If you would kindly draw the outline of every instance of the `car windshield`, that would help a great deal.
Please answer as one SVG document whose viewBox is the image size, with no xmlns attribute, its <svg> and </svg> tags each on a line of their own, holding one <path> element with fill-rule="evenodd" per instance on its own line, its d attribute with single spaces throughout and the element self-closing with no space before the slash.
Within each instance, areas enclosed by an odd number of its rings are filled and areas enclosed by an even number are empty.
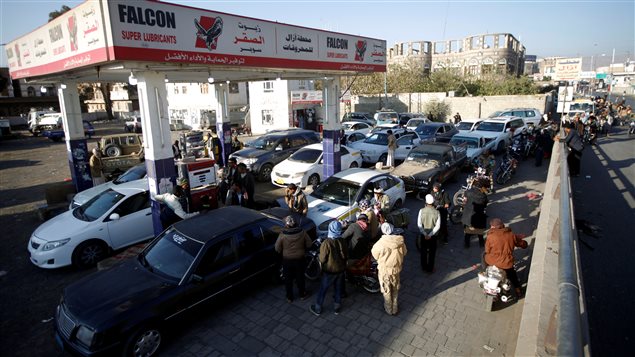
<svg viewBox="0 0 635 357">
<path fill-rule="evenodd" d="M 280 138 L 278 137 L 266 136 L 264 136 L 246 144 L 246 146 L 251 147 L 258 149 L 265 150 L 273 150 L 276 146 Z"/>
<path fill-rule="evenodd" d="M 345 122 L 341 123 L 342 128 L 345 130 L 351 130 L 352 126 L 357 123 L 353 122 L 348 121 L 350 122 Z"/>
<path fill-rule="evenodd" d="M 322 150 L 312 149 L 304 149 L 298 151 L 289 157 L 290 162 L 291 161 L 305 163 L 312 163 L 316 162 L 322 153 Z"/>
<path fill-rule="evenodd" d="M 311 193 L 311 196 L 330 202 L 342 205 L 348 205 L 351 203 L 355 202 L 357 194 L 360 189 L 360 184 L 358 183 L 332 176 L 317 187 L 315 191 Z"/>
<path fill-rule="evenodd" d="M 425 123 L 427 121 L 423 119 L 412 119 L 408 121 L 407 126 L 408 127 L 417 127 L 421 124 Z"/>
<path fill-rule="evenodd" d="M 375 133 L 365 139 L 364 142 L 368 144 L 383 145 L 387 145 L 388 143 L 388 135 L 383 133 Z"/>
<path fill-rule="evenodd" d="M 586 103 L 572 103 L 570 106 L 570 110 L 574 110 L 591 111 L 592 107 L 592 104 Z"/>
<path fill-rule="evenodd" d="M 502 132 L 504 128 L 504 123 L 492 122 L 482 122 L 476 130 L 479 131 L 498 132 Z"/>
<path fill-rule="evenodd" d="M 419 163 L 425 165 L 438 165 L 442 158 L 441 154 L 422 151 L 412 151 L 407 157 L 406 161 Z"/>
<path fill-rule="evenodd" d="M 81 206 L 75 209 L 73 212 L 74 217 L 84 221 L 92 222 L 104 215 L 107 212 L 121 200 L 126 196 L 111 189 L 109 189 L 94 197 Z"/>
<path fill-rule="evenodd" d="M 478 139 L 475 138 L 461 137 L 454 136 L 450 141 L 450 144 L 457 146 L 459 145 L 466 144 L 468 148 L 478 148 Z"/>
<path fill-rule="evenodd" d="M 192 263 L 202 248 L 203 244 L 184 235 L 180 232 L 173 228 L 169 228 L 158 237 L 154 245 L 148 250 L 140 255 L 141 262 L 152 271 L 173 279 L 180 280 L 186 274 Z"/>
<path fill-rule="evenodd" d="M 436 126 L 423 125 L 420 125 L 414 130 L 421 136 L 427 136 L 436 134 L 437 128 Z"/>
<path fill-rule="evenodd" d="M 473 123 L 469 122 L 461 122 L 455 127 L 459 130 L 471 130 Z"/>
<path fill-rule="evenodd" d="M 146 176 L 146 168 L 145 164 L 141 164 L 133 167 L 129 169 L 124 173 L 117 178 L 112 182 L 117 185 L 119 184 L 128 182 L 140 179 Z"/>
</svg>

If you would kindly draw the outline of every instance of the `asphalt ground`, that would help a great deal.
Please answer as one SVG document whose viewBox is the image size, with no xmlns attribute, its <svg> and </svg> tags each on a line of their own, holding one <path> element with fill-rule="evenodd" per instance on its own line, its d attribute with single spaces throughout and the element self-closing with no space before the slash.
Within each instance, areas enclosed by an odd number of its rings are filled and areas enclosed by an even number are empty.
<svg viewBox="0 0 635 357">
<path fill-rule="evenodd" d="M 345 299 L 341 316 L 329 314 L 317 319 L 307 311 L 314 297 L 302 302 L 286 303 L 282 286 L 261 282 L 231 292 L 228 296 L 200 309 L 171 332 L 163 349 L 163 355 L 298 355 L 315 354 L 348 355 L 353 354 L 456 355 L 513 355 L 523 300 L 497 309 L 490 313 L 483 311 L 483 297 L 476 283 L 475 265 L 480 261 L 480 250 L 474 238 L 471 249 L 463 249 L 462 228 L 450 225 L 450 244 L 438 246 L 436 273 L 430 275 L 422 273 L 419 266 L 419 255 L 415 247 L 416 225 L 412 222 L 406 235 L 408 250 L 401 283 L 399 316 L 391 317 L 383 313 L 381 295 L 367 295 L 349 285 L 350 298 Z M 65 143 L 54 143 L 45 138 L 34 138 L 24 131 L 17 138 L 0 142 L 0 226 L 4 231 L 0 253 L 0 299 L 3 307 L 0 311 L 0 353 L 15 356 L 50 356 L 63 355 L 54 341 L 52 318 L 63 287 L 95 270 L 78 271 L 71 267 L 54 270 L 39 269 L 30 263 L 26 247 L 31 233 L 40 223 L 34 208 L 44 203 L 44 191 L 50 184 L 70 178 Z M 538 220 L 540 197 L 543 188 L 548 166 L 546 162 L 538 169 L 529 161 L 522 163 L 509 185 L 498 188 L 491 198 L 488 215 L 500 217 L 517 232 L 527 234 L 531 249 L 516 251 L 520 279 L 525 282 L 528 272 L 534 230 Z M 283 191 L 267 183 L 257 183 L 257 199 L 270 200 L 281 196 Z M 120 124 L 96 124 L 97 137 L 89 140 L 90 147 L 100 135 L 123 132 Z M 404 205 L 411 210 L 411 223 L 423 203 L 410 196 Z M 465 180 L 464 172 L 457 181 L 446 186 L 451 196 Z M 318 284 L 309 283 L 310 290 L 317 292 Z M 329 313 L 328 298 L 324 310 Z"/>
</svg>

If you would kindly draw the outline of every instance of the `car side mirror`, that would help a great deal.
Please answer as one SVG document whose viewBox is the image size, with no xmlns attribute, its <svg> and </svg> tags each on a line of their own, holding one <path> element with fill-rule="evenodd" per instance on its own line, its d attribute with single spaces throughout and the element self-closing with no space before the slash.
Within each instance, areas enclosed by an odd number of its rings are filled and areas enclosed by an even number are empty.
<svg viewBox="0 0 635 357">
<path fill-rule="evenodd" d="M 192 282 L 195 284 L 199 284 L 203 282 L 203 277 L 200 277 L 202 276 L 196 274 L 192 274 L 190 280 Z"/>
<path fill-rule="evenodd" d="M 116 221 L 120 219 L 120 215 L 117 213 L 113 213 L 109 216 L 109 220 L 112 221 Z"/>
</svg>

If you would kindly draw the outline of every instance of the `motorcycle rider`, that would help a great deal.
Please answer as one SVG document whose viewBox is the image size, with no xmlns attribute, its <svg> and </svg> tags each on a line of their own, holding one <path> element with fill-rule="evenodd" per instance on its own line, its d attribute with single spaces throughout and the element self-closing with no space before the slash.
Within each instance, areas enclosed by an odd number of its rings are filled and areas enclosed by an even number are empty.
<svg viewBox="0 0 635 357">
<path fill-rule="evenodd" d="M 477 232 L 479 242 L 479 246 L 484 247 L 484 242 L 483 231 L 486 227 L 486 217 L 485 210 L 488 203 L 488 199 L 481 181 L 476 181 L 470 189 L 465 192 L 465 203 L 463 215 L 461 219 L 464 226 L 464 244 L 465 248 L 470 248 L 470 237 Z"/>
<path fill-rule="evenodd" d="M 511 229 L 506 227 L 500 218 L 494 218 L 490 220 L 490 228 L 488 233 L 483 256 L 485 265 L 493 265 L 505 271 L 508 278 L 514 287 L 517 297 L 521 297 L 522 293 L 521 286 L 514 268 L 514 259 L 513 252 L 515 247 L 526 249 L 528 246 L 527 242 L 523 240 L 524 235 L 514 234 Z"/>
<path fill-rule="evenodd" d="M 379 238 L 380 232 L 378 219 L 373 208 L 370 204 L 370 200 L 364 199 L 359 202 L 360 214 L 366 214 L 370 232 L 370 238 L 371 242 L 375 242 Z"/>
<path fill-rule="evenodd" d="M 493 177 L 494 170 L 496 165 L 496 158 L 492 153 L 490 149 L 485 149 L 479 156 L 477 160 L 479 167 L 484 168 L 489 179 L 490 190 L 493 194 L 494 190 L 493 183 L 494 182 Z"/>
<path fill-rule="evenodd" d="M 440 229 L 438 235 L 442 240 L 444 244 L 448 244 L 448 227 L 447 223 L 448 217 L 448 212 L 450 205 L 450 199 L 448 193 L 442 188 L 442 184 L 438 182 L 433 184 L 433 189 L 431 193 L 434 199 L 434 204 L 435 208 L 439 211 L 441 221 L 440 222 Z"/>
<path fill-rule="evenodd" d="M 294 279 L 297 285 L 302 301 L 308 297 L 308 293 L 305 288 L 305 279 L 304 275 L 306 266 L 305 259 L 306 250 L 312 245 L 312 241 L 306 232 L 300 227 L 292 216 L 288 216 L 284 218 L 285 226 L 278 238 L 275 244 L 275 250 L 282 255 L 282 265 L 285 284 L 287 302 L 290 303 L 294 300 L 293 285 Z"/>
<path fill-rule="evenodd" d="M 383 189 L 384 188 L 378 187 L 373 190 L 374 196 L 371 200 L 370 203 L 374 205 L 376 202 L 380 203 L 380 207 L 384 214 L 388 213 L 390 210 L 390 200 L 389 196 L 385 194 L 385 193 Z"/>
<path fill-rule="evenodd" d="M 378 264 L 378 275 L 381 291 L 384 298 L 384 310 L 390 315 L 396 315 L 398 312 L 398 293 L 400 286 L 400 273 L 402 269 L 404 258 L 407 253 L 404 237 L 400 235 L 393 234 L 394 227 L 389 223 L 385 223 L 380 227 L 383 234 L 379 241 L 373 245 L 371 252 Z"/>
</svg>

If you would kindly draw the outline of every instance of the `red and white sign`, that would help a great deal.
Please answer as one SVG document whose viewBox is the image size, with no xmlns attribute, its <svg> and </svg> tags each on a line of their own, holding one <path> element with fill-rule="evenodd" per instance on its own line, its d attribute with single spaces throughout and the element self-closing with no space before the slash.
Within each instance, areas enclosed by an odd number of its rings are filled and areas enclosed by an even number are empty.
<svg viewBox="0 0 635 357">
<path fill-rule="evenodd" d="M 22 78 L 53 73 L 106 61 L 140 61 L 249 67 L 370 72 L 386 70 L 386 41 L 283 24 L 155 1 L 90 0 L 31 33 L 10 43 L 6 48 L 12 78 Z M 35 62 L 33 56 L 39 53 Z M 47 51 L 42 54 L 42 47 Z"/>
<path fill-rule="evenodd" d="M 322 91 L 310 91 L 304 90 L 306 91 L 291 91 L 291 104 L 321 104 L 323 100 Z"/>
<path fill-rule="evenodd" d="M 581 72 L 582 60 L 581 58 L 564 58 L 562 59 L 557 59 L 556 62 L 554 77 L 554 80 L 579 80 Z"/>
</svg>

